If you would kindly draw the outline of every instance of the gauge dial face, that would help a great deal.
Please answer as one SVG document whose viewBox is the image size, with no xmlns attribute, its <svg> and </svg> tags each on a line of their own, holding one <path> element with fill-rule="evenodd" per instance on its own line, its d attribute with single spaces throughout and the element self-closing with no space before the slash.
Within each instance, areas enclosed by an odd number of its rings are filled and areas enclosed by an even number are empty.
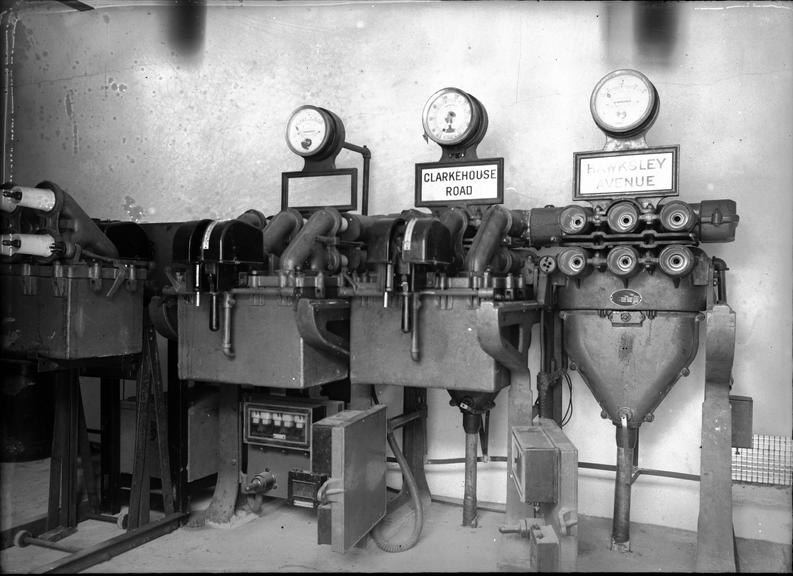
<svg viewBox="0 0 793 576">
<path fill-rule="evenodd" d="M 652 120 L 656 102 L 656 93 L 654 87 L 644 75 L 634 70 L 617 70 L 607 75 L 596 85 L 591 97 L 590 106 L 593 117 L 598 126 L 606 132 L 622 134 L 641 128 L 643 124 Z"/>
<path fill-rule="evenodd" d="M 422 116 L 424 130 L 427 136 L 440 145 L 455 145 L 466 139 L 476 127 L 474 120 L 475 112 L 471 98 L 463 92 L 454 88 L 445 88 L 432 95 L 425 105 Z"/>
<path fill-rule="evenodd" d="M 310 156 L 320 151 L 331 137 L 331 130 L 328 119 L 316 108 L 312 106 L 302 106 L 293 113 L 287 125 L 286 137 L 288 145 L 293 152 L 302 156 Z"/>
</svg>

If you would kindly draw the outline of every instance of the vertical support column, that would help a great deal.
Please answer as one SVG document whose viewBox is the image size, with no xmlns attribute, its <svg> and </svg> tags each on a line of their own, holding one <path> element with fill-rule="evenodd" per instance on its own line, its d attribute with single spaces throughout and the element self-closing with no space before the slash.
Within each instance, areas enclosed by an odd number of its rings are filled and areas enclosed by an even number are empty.
<svg viewBox="0 0 793 576">
<path fill-rule="evenodd" d="M 62 532 L 59 538 L 74 531 L 77 525 L 77 500 L 76 496 L 77 482 L 78 431 L 80 399 L 78 370 L 70 368 L 57 373 L 55 387 L 55 420 L 53 436 L 53 445 L 50 469 L 50 482 L 47 523 L 47 531 L 58 529 Z"/>
<path fill-rule="evenodd" d="M 731 409 L 729 401 L 730 382 L 734 355 L 735 335 L 735 314 L 727 304 L 716 304 L 706 313 L 707 327 L 706 352 L 706 377 L 702 417 L 700 497 L 697 541 L 696 572 L 736 572 L 734 549 L 732 507 L 731 430 Z"/>
<path fill-rule="evenodd" d="M 218 476 L 212 500 L 206 512 L 205 521 L 221 524 L 229 523 L 234 513 L 239 490 L 240 460 L 240 438 L 239 399 L 239 384 L 221 383 L 219 387 L 219 407 L 218 424 L 219 428 L 218 451 Z"/>
<path fill-rule="evenodd" d="M 527 368 L 524 373 L 513 371 L 511 383 L 508 390 L 507 451 L 507 475 L 505 525 L 518 525 L 523 520 L 533 515 L 533 509 L 531 505 L 523 502 L 517 491 L 512 465 L 514 456 L 511 438 L 512 426 L 528 425 L 532 424 L 532 413 L 533 403 L 530 374 Z M 526 571 L 531 569 L 530 547 L 527 541 L 520 534 L 500 533 L 498 569 L 502 571 Z"/>
<path fill-rule="evenodd" d="M 621 424 L 616 430 L 617 456 L 612 529 L 611 549 L 621 552 L 630 552 L 630 517 L 631 489 L 634 460 L 634 452 L 637 436 L 637 430 L 628 427 L 627 416 L 623 415 L 621 419 Z"/>
<path fill-rule="evenodd" d="M 151 388 L 145 330 L 144 333 L 144 345 L 136 385 L 136 417 L 133 468 L 129 502 L 128 529 L 132 530 L 149 522 L 150 482 L 149 448 L 151 426 L 150 411 L 151 400 L 150 398 Z"/>
<path fill-rule="evenodd" d="M 175 507 L 178 512 L 189 512 L 189 507 L 187 463 L 188 421 L 188 382 L 180 379 L 178 372 L 178 341 L 169 339 L 167 343 L 168 422 L 169 426 L 170 450 L 170 455 L 175 486 Z"/>
<path fill-rule="evenodd" d="M 477 502 L 477 468 L 478 446 L 478 430 L 474 433 L 466 431 L 465 468 L 465 476 L 462 526 L 477 527 L 478 523 Z M 474 419 L 481 419 L 481 415 L 467 414 L 463 417 L 469 416 Z"/>
<path fill-rule="evenodd" d="M 119 513 L 121 507 L 119 491 L 120 487 L 120 404 L 121 398 L 120 379 L 103 377 L 100 380 L 100 415 L 101 453 L 101 509 L 111 514 Z"/>
</svg>

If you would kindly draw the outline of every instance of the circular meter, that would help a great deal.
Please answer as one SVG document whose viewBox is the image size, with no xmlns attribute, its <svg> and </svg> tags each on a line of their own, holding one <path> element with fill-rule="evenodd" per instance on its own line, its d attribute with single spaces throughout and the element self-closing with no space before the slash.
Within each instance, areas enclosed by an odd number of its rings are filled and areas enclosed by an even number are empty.
<svg viewBox="0 0 793 576">
<path fill-rule="evenodd" d="M 303 105 L 293 112 L 287 124 L 286 135 L 287 144 L 294 153 L 304 157 L 326 157 L 338 153 L 343 145 L 345 136 L 343 125 L 338 117 L 330 111 L 311 105 Z"/>
<path fill-rule="evenodd" d="M 590 108 L 595 123 L 607 134 L 617 138 L 625 138 L 637 135 L 649 129 L 657 116 L 659 105 L 659 99 L 656 89 L 646 76 L 637 71 L 629 69 L 621 69 L 609 73 L 598 82 L 591 95 Z"/>
<path fill-rule="evenodd" d="M 478 143 L 484 136 L 487 126 L 487 114 L 480 102 L 474 97 L 459 89 L 448 87 L 435 92 L 427 101 L 422 112 L 422 121 L 425 135 L 441 146 L 447 147 L 468 146 Z"/>
</svg>

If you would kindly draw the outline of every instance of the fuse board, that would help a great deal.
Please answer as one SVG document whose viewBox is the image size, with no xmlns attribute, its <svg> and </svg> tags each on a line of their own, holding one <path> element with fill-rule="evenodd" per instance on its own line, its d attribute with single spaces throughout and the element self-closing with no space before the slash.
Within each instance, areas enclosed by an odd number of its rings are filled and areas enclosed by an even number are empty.
<svg viewBox="0 0 793 576">
<path fill-rule="evenodd" d="M 245 402 L 243 411 L 244 417 L 244 441 L 250 444 L 283 448 L 291 448 L 301 450 L 309 450 L 311 438 L 311 423 L 326 416 L 326 405 L 313 405 L 299 406 L 294 402 L 267 401 L 269 402 Z"/>
</svg>

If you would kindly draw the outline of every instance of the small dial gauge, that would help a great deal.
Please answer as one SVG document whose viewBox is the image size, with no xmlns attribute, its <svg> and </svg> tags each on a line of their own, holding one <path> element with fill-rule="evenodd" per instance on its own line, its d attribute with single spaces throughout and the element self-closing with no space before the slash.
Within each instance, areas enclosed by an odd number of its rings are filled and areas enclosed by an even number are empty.
<svg viewBox="0 0 793 576">
<path fill-rule="evenodd" d="M 426 135 L 441 146 L 450 146 L 459 144 L 466 140 L 478 129 L 481 118 L 475 99 L 461 90 L 454 88 L 444 88 L 431 96 L 425 105 L 422 115 L 423 126 Z"/>
<path fill-rule="evenodd" d="M 286 138 L 289 148 L 295 153 L 301 156 L 311 156 L 321 151 L 327 142 L 331 139 L 332 125 L 331 119 L 320 109 L 314 106 L 306 105 L 295 110 L 287 124 Z"/>
<path fill-rule="evenodd" d="M 647 130 L 655 120 L 658 108 L 658 99 L 655 87 L 644 75 L 637 71 L 625 69 L 611 72 L 602 78 L 595 87 L 591 95 L 590 107 L 593 118 L 598 126 L 606 133 L 618 137 L 627 137 Z"/>
</svg>

